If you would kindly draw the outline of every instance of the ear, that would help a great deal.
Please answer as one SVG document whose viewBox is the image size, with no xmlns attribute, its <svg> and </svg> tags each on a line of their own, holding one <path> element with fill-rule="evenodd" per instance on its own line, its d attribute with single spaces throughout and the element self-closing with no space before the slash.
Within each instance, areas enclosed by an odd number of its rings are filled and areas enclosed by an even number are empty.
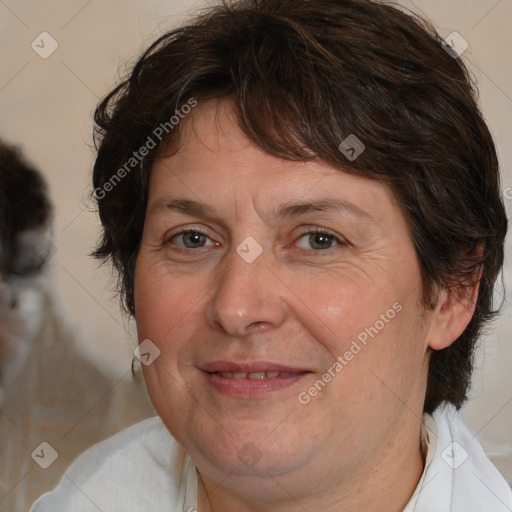
<svg viewBox="0 0 512 512">
<path fill-rule="evenodd" d="M 432 320 L 429 331 L 428 342 L 429 347 L 435 350 L 440 350 L 448 347 L 461 335 L 471 320 L 474 313 L 482 271 L 480 266 L 473 277 L 473 285 L 461 285 L 457 287 L 448 289 L 444 288 L 440 290 L 437 303 L 436 308 L 432 313 Z M 474 252 L 481 258 L 483 251 L 483 247 L 478 247 Z"/>
</svg>

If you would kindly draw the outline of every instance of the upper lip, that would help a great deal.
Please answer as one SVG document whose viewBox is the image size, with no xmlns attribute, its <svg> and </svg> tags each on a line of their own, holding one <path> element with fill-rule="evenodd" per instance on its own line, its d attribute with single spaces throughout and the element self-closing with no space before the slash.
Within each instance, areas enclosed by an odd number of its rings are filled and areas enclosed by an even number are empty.
<svg viewBox="0 0 512 512">
<path fill-rule="evenodd" d="M 287 366 L 277 363 L 264 361 L 246 362 L 215 361 L 204 364 L 201 368 L 204 371 L 211 373 L 220 372 L 243 373 L 269 372 L 271 371 L 297 373 L 307 372 L 310 371 L 304 368 Z"/>
</svg>

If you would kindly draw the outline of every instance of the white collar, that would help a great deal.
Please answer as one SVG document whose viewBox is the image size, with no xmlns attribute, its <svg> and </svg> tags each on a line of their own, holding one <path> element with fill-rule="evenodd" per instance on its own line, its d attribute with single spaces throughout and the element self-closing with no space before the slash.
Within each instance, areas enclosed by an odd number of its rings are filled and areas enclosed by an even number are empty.
<svg viewBox="0 0 512 512">
<path fill-rule="evenodd" d="M 422 447 L 426 449 L 425 467 L 414 493 L 403 512 L 489 512 L 512 512 L 512 492 L 505 480 L 487 457 L 476 438 L 469 430 L 456 410 L 451 406 L 447 405 L 439 408 L 431 415 L 424 413 L 422 420 L 421 436 Z M 198 512 L 198 473 L 194 463 L 187 454 L 184 461 L 182 476 L 182 481 L 186 482 L 183 506 L 183 512 Z"/>
<path fill-rule="evenodd" d="M 427 456 L 424 470 L 413 496 L 403 512 L 477 512 L 512 512 L 512 492 L 504 478 L 492 464 L 484 452 L 475 435 L 471 432 L 453 406 L 446 405 L 437 409 L 432 416 L 424 413 L 422 427 L 422 438 L 427 445 Z"/>
</svg>

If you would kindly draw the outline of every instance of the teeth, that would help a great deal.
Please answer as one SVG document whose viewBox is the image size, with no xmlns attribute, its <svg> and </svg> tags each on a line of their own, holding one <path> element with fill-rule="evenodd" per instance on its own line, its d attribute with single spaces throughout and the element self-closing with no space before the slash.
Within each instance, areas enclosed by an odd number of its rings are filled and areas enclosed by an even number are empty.
<svg viewBox="0 0 512 512">
<path fill-rule="evenodd" d="M 248 373 L 244 372 L 219 372 L 220 375 L 225 378 L 244 379 L 261 379 L 277 377 L 279 376 L 284 377 L 288 377 L 293 376 L 298 374 L 293 372 L 287 372 L 269 371 L 267 372 L 252 372 Z"/>
<path fill-rule="evenodd" d="M 266 372 L 252 372 L 248 374 L 248 378 L 251 379 L 264 379 L 268 376 L 264 373 Z"/>
</svg>

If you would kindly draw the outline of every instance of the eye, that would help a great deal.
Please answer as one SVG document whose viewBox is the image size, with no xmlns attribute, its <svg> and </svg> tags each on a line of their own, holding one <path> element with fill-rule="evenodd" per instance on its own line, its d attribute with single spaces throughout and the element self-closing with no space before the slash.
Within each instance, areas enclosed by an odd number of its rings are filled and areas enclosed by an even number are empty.
<svg viewBox="0 0 512 512">
<path fill-rule="evenodd" d="M 207 234 L 202 232 L 197 229 L 191 230 L 185 230 L 173 235 L 168 241 L 173 243 L 179 247 L 183 249 L 195 249 L 205 247 L 206 240 L 210 240 Z M 210 247 L 218 244 L 212 241 Z M 183 245 L 181 245 L 175 241 L 180 240 Z"/>
<path fill-rule="evenodd" d="M 325 250 L 333 248 L 333 242 L 340 246 L 344 246 L 348 244 L 329 231 L 324 229 L 319 228 L 315 228 L 303 233 L 299 238 L 299 240 L 306 239 L 306 243 L 311 247 L 300 247 L 306 249 L 313 248 L 316 252 Z"/>
</svg>

